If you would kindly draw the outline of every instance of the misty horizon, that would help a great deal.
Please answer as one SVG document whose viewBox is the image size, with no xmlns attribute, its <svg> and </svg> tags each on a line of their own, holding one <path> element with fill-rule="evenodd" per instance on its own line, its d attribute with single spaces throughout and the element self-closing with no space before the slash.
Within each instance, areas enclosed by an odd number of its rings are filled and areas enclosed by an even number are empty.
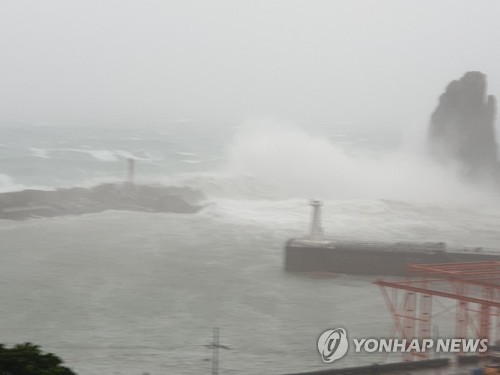
<svg viewBox="0 0 500 375">
<path fill-rule="evenodd" d="M 14 122 L 55 125 L 141 125 L 188 120 L 200 123 L 241 123 L 252 119 L 271 118 L 299 123 L 349 123 L 409 125 L 426 125 L 442 91 L 450 81 L 461 76 L 467 71 L 480 71 L 487 74 L 490 94 L 500 97 L 500 56 L 495 46 L 499 28 L 500 3 L 493 1 L 376 1 L 273 1 L 156 1 L 142 2 L 120 1 L 43 1 L 0 1 L 0 40 L 1 52 L 0 118 L 2 123 Z"/>
</svg>

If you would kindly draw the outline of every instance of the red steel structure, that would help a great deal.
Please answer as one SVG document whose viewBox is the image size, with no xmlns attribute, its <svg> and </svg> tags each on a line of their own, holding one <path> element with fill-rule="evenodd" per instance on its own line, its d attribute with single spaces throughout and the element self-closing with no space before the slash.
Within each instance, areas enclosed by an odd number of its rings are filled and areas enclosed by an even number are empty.
<svg viewBox="0 0 500 375">
<path fill-rule="evenodd" d="M 378 280 L 374 283 L 379 285 L 390 312 L 394 320 L 393 333 L 404 339 L 426 339 L 431 338 L 432 309 L 432 299 L 438 297 L 456 300 L 455 324 L 456 338 L 467 338 L 488 339 L 489 344 L 499 339 L 500 317 L 500 262 L 493 261 L 483 262 L 431 264 L 416 264 L 410 265 L 407 279 L 398 281 L 388 280 Z M 428 353 L 411 352 L 405 354 L 405 360 L 428 358 Z"/>
</svg>

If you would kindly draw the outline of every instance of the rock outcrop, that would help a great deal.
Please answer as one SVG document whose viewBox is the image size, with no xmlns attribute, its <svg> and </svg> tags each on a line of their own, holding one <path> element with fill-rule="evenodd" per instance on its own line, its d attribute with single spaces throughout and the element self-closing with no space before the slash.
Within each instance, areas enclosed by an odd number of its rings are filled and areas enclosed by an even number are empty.
<svg viewBox="0 0 500 375">
<path fill-rule="evenodd" d="M 113 184 L 109 183 L 89 188 L 78 187 L 46 191 L 42 190 L 28 190 L 0 193 L 0 219 L 20 220 L 33 217 L 49 217 L 65 215 L 75 215 L 99 212 L 107 210 L 119 210 L 157 212 L 190 213 L 198 212 L 202 207 L 198 202 L 204 197 L 201 193 L 190 188 L 140 185 L 128 183 Z"/>
<path fill-rule="evenodd" d="M 428 141 L 431 154 L 435 159 L 444 164 L 456 164 L 464 176 L 471 180 L 479 181 L 483 180 L 498 179 L 499 171 L 497 155 L 497 144 L 495 138 L 495 128 L 496 104 L 495 97 L 487 94 L 487 87 L 486 76 L 480 72 L 468 72 L 459 80 L 452 81 L 440 97 L 438 106 L 432 115 Z"/>
</svg>

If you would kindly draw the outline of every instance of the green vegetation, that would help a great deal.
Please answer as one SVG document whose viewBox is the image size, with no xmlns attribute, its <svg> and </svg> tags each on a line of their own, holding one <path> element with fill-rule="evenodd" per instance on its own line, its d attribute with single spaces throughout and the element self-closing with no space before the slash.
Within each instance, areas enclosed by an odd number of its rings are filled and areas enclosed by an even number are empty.
<svg viewBox="0 0 500 375">
<path fill-rule="evenodd" d="M 0 375 L 76 375 L 73 371 L 68 368 L 60 365 L 64 362 L 58 357 L 51 353 L 44 354 L 37 345 L 29 343 L 25 343 L 16 345 L 9 349 L 0 343 Z"/>
</svg>

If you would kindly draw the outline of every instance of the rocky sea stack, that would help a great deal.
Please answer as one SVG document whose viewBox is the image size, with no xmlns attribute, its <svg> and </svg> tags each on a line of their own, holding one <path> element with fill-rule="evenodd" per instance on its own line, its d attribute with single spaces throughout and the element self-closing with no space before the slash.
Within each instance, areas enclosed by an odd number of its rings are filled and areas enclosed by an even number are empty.
<svg viewBox="0 0 500 375">
<path fill-rule="evenodd" d="M 452 81 L 447 87 L 445 92 L 440 97 L 438 106 L 432 115 L 431 120 L 428 143 L 432 156 L 442 164 L 453 164 L 458 166 L 463 176 L 472 181 L 499 181 L 499 166 L 497 154 L 498 149 L 495 136 L 496 101 L 494 96 L 487 94 L 487 84 L 486 75 L 480 72 L 468 72 L 459 80 Z"/>
</svg>

